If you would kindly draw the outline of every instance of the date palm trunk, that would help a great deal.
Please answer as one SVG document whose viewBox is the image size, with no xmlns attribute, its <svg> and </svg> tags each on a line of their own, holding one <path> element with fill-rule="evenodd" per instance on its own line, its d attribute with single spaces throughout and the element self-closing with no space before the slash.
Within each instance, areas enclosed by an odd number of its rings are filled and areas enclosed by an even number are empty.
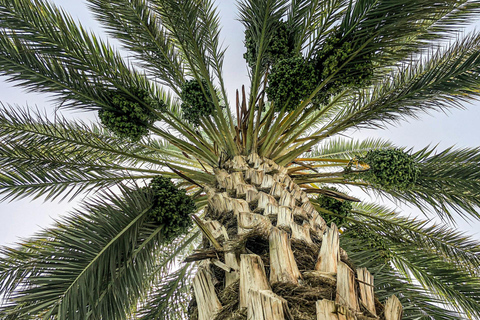
<svg viewBox="0 0 480 320">
<path fill-rule="evenodd" d="M 394 295 L 383 305 L 374 297 L 373 276 L 365 269 L 358 269 L 349 262 L 347 255 L 339 246 L 339 233 L 335 225 L 328 226 L 310 202 L 306 194 L 289 176 L 286 168 L 252 153 L 249 157 L 238 156 L 228 161 L 216 171 L 217 185 L 207 189 L 209 203 L 201 224 L 205 234 L 202 249 L 189 257 L 189 261 L 199 261 L 198 272 L 194 280 L 194 297 L 190 309 L 190 319 L 201 320 L 241 320 L 350 320 L 375 319 L 398 320 L 402 318 L 402 306 Z"/>
</svg>

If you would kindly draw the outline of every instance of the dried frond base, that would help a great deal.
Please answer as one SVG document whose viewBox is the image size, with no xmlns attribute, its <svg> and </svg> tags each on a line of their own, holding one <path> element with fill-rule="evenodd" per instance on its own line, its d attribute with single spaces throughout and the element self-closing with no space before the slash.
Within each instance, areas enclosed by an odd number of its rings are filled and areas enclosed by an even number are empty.
<svg viewBox="0 0 480 320">
<path fill-rule="evenodd" d="M 216 220 L 222 224 L 225 228 L 227 232 L 229 239 L 233 239 L 237 234 L 238 232 L 237 227 L 238 223 L 237 218 L 232 210 L 225 213 L 216 213 L 212 210 L 208 210 L 205 216 L 205 218 L 211 219 L 212 220 Z"/>
<path fill-rule="evenodd" d="M 302 274 L 305 282 L 309 285 L 313 287 L 323 287 L 325 286 L 335 288 L 336 286 L 336 279 L 330 275 L 324 274 L 326 275 L 319 275 L 319 273 L 315 271 L 307 271 Z"/>
<path fill-rule="evenodd" d="M 335 295 L 335 287 L 326 286 L 322 287 L 312 287 L 308 285 L 297 285 L 290 283 L 276 283 L 272 285 L 272 291 L 287 300 L 289 309 L 295 320 L 316 320 L 316 301 L 324 299 L 334 299 Z"/>
<path fill-rule="evenodd" d="M 325 299 L 336 307 L 341 308 L 346 316 L 340 319 L 361 320 L 383 320 L 383 306 L 375 300 L 375 310 L 370 299 L 368 305 L 379 315 L 364 308 L 336 302 L 340 290 L 341 297 L 347 296 L 342 291 L 352 292 L 353 300 L 360 302 L 358 281 L 353 278 L 347 291 L 344 286 L 347 277 L 337 271 L 337 264 L 353 272 L 347 273 L 350 280 L 356 269 L 350 261 L 346 252 L 336 242 L 331 245 L 332 258 L 331 269 L 315 268 L 319 260 L 326 224 L 309 201 L 305 193 L 287 174 L 287 168 L 280 167 L 272 161 L 253 154 L 247 159 L 241 155 L 227 161 L 218 171 L 218 186 L 210 188 L 207 193 L 212 200 L 205 210 L 205 219 L 223 227 L 216 237 L 223 250 L 214 249 L 206 238 L 202 248 L 189 257 L 190 261 L 206 259 L 210 259 L 210 274 L 215 293 L 211 292 L 212 299 L 218 302 L 218 307 L 211 313 L 206 316 L 209 320 L 247 320 L 247 309 L 239 306 L 248 306 L 249 284 L 254 283 L 262 283 L 260 290 L 268 291 L 269 295 L 281 301 L 284 312 L 280 318 L 287 320 L 317 320 L 317 303 Z M 194 300 L 189 307 L 189 319 L 199 320 L 198 307 Z M 250 267 L 245 263 L 246 256 L 255 257 L 256 267 Z M 254 305 L 250 304 L 249 317 L 253 310 L 269 310 L 274 308 L 264 309 L 262 304 Z M 250 273 L 245 271 L 250 269 L 258 271 L 259 275 Z M 275 240 L 277 233 L 283 236 L 282 241 Z M 268 319 L 279 316 L 281 312 L 269 315 Z M 323 259 L 330 252 L 325 251 Z"/>
<path fill-rule="evenodd" d="M 233 283 L 225 288 L 223 291 L 218 294 L 218 296 L 223 306 L 221 310 L 217 314 L 214 320 L 241 320 L 246 319 L 246 310 L 243 312 L 239 310 L 239 279 Z"/>
<path fill-rule="evenodd" d="M 232 240 L 231 250 L 238 254 L 244 253 L 249 251 L 256 254 L 261 255 L 268 255 L 268 250 L 269 246 L 268 239 L 269 234 L 265 232 L 265 229 L 259 228 L 254 228 L 247 233 L 243 234 L 233 241 Z"/>
<path fill-rule="evenodd" d="M 189 303 L 187 311 L 188 317 L 189 320 L 198 320 L 198 308 L 195 296 L 193 289 L 192 288 L 191 293 L 192 297 Z"/>
<path fill-rule="evenodd" d="M 321 245 L 315 244 L 310 244 L 306 242 L 301 240 L 291 239 L 291 243 L 293 254 L 299 270 L 302 271 L 310 270 L 314 270 L 316 262 L 320 249 Z"/>
<path fill-rule="evenodd" d="M 242 308 L 242 309 L 234 311 L 234 312 L 228 315 L 224 318 L 219 318 L 218 316 L 213 320 L 247 320 L 247 310 L 246 308 Z"/>
</svg>

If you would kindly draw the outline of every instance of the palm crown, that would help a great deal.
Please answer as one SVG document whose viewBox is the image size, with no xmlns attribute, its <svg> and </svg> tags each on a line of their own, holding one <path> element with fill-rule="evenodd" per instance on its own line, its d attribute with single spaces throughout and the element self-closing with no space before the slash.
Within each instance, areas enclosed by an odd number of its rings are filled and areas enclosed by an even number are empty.
<svg viewBox="0 0 480 320">
<path fill-rule="evenodd" d="M 445 224 L 459 216 L 479 220 L 480 192 L 479 149 L 427 147 L 415 152 L 382 139 L 348 140 L 338 136 L 351 129 L 380 128 L 424 112 L 458 107 L 479 97 L 480 57 L 480 35 L 473 33 L 460 37 L 456 32 L 480 11 L 479 1 L 343 0 L 243 0 L 238 3 L 239 18 L 245 27 L 245 56 L 251 82 L 248 89 L 239 90 L 233 102 L 227 98 L 222 69 L 225 50 L 221 45 L 218 13 L 210 0 L 89 0 L 89 6 L 98 19 L 135 59 L 127 62 L 119 52 L 74 21 L 66 12 L 43 0 L 0 0 L 0 74 L 29 90 L 53 93 L 63 107 L 97 112 L 102 125 L 90 125 L 57 117 L 54 122 L 32 110 L 3 106 L 0 115 L 0 189 L 5 199 L 23 198 L 70 199 L 89 192 L 84 204 L 53 226 L 14 248 L 3 248 L 0 263 L 0 289 L 6 300 L 0 311 L 4 319 L 180 319 L 197 317 L 199 307 L 189 292 L 199 259 L 225 266 L 228 243 L 241 253 L 257 253 L 265 239 L 256 234 L 231 231 L 244 212 L 219 209 L 221 199 L 245 201 L 249 214 L 266 217 L 269 206 L 261 207 L 262 193 L 286 207 L 314 205 L 304 218 L 303 227 L 320 212 L 319 222 L 306 229 L 309 236 L 301 239 L 289 228 L 301 279 L 316 265 L 312 254 L 299 257 L 298 252 L 318 254 L 326 224 L 335 223 L 340 229 L 341 252 L 351 265 L 368 268 L 375 277 L 375 296 L 379 302 L 396 293 L 404 308 L 403 319 L 473 319 L 480 317 L 479 242 L 445 225 L 405 217 L 385 206 L 362 200 L 361 192 L 405 202 L 420 209 L 428 217 L 439 216 Z M 215 285 L 221 301 L 215 319 L 247 319 L 238 304 L 238 292 L 228 301 L 226 283 Z M 296 294 L 284 295 L 295 319 L 317 319 L 295 309 Z M 212 220 L 225 228 L 225 234 L 219 237 L 212 230 Z M 279 214 L 268 222 L 273 229 L 279 226 Z M 279 185 L 295 198 L 289 202 Z M 276 295 L 280 287 L 271 285 Z M 377 306 L 378 317 L 383 309 Z"/>
</svg>

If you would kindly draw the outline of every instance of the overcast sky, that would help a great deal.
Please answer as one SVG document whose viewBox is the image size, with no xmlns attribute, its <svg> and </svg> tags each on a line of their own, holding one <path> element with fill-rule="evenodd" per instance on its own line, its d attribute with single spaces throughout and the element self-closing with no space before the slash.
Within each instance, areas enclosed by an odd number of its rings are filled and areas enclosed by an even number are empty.
<svg viewBox="0 0 480 320">
<path fill-rule="evenodd" d="M 480 104 L 467 105 L 468 110 L 453 110 L 447 114 L 437 113 L 430 115 L 421 115 L 419 120 L 412 120 L 408 123 L 403 123 L 399 126 L 388 130 L 354 132 L 351 137 L 364 138 L 373 136 L 386 138 L 401 146 L 413 147 L 417 150 L 428 145 L 439 144 L 440 149 L 454 145 L 461 147 L 474 147 L 479 145 L 479 134 Z M 0 245 L 16 242 L 21 237 L 25 238 L 52 223 L 53 219 L 68 211 L 75 204 L 64 202 L 60 203 L 44 202 L 40 200 L 31 201 L 26 199 L 8 203 L 0 203 Z M 243 29 L 241 25 L 236 19 L 236 13 L 234 2 L 230 0 L 220 2 L 220 7 L 223 25 L 223 34 L 224 44 L 229 47 L 226 55 L 224 71 L 227 86 L 231 101 L 233 101 L 235 89 L 240 89 L 242 84 L 248 85 L 247 71 L 242 56 L 245 50 L 242 43 L 243 39 Z M 46 95 L 28 93 L 5 82 L 5 78 L 0 77 L 0 101 L 7 104 L 17 104 L 21 106 L 35 106 L 52 116 L 55 105 Z M 98 25 L 86 8 L 85 1 L 69 0 L 56 0 L 55 2 L 66 9 L 86 27 L 106 36 L 98 29 Z M 480 222 L 467 223 L 459 219 L 459 229 L 464 230 L 480 239 Z M 95 114 L 78 113 L 72 116 L 95 121 Z M 405 214 L 416 213 L 408 208 L 404 209 Z"/>
</svg>

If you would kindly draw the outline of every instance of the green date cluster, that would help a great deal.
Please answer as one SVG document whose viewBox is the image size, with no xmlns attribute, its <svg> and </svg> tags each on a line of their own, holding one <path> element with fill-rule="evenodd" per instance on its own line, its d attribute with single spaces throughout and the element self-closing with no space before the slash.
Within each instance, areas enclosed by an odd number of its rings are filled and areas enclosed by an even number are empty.
<svg viewBox="0 0 480 320">
<path fill-rule="evenodd" d="M 360 242 L 362 247 L 373 250 L 382 258 L 387 262 L 393 258 L 393 255 L 388 245 L 385 240 L 386 239 L 376 232 L 366 227 L 359 224 L 354 224 L 347 227 L 346 231 L 344 232 L 343 236 L 350 238 L 356 239 Z M 358 249 L 359 252 L 363 249 Z"/>
<path fill-rule="evenodd" d="M 197 126 L 200 124 L 201 117 L 207 117 L 213 114 L 215 108 L 212 97 L 208 89 L 208 85 L 205 80 L 199 81 L 193 79 L 185 82 L 182 87 L 180 96 L 183 101 L 181 105 L 183 117 L 186 121 Z"/>
<path fill-rule="evenodd" d="M 263 66 L 273 64 L 278 61 L 288 58 L 292 54 L 293 48 L 293 40 L 292 33 L 286 22 L 279 21 L 271 27 L 275 30 L 267 47 L 263 56 L 262 63 Z M 245 45 L 247 50 L 244 54 L 245 60 L 252 69 L 256 66 L 258 54 L 257 42 L 252 35 L 254 30 L 245 30 Z"/>
<path fill-rule="evenodd" d="M 154 110 L 162 111 L 166 107 L 164 101 L 153 99 L 146 90 L 141 89 L 133 90 L 135 98 L 119 91 L 114 91 L 109 94 L 106 100 L 109 105 L 99 110 L 98 115 L 103 125 L 118 136 L 123 138 L 127 138 L 133 141 L 138 141 L 144 136 L 148 134 L 148 128 L 157 120 L 157 116 Z"/>
<path fill-rule="evenodd" d="M 414 186 L 420 171 L 416 162 L 411 155 L 399 149 L 389 149 L 385 150 L 371 150 L 363 157 L 359 157 L 358 160 L 369 165 L 370 169 L 364 172 L 359 173 L 358 177 L 370 183 L 375 186 L 378 186 L 386 190 L 409 190 Z"/>
<path fill-rule="evenodd" d="M 342 35 L 336 32 L 324 41 L 323 46 L 308 59 L 304 59 L 301 52 L 294 52 L 294 33 L 286 22 L 279 21 L 275 27 L 275 31 L 262 60 L 262 64 L 271 67 L 268 77 L 269 82 L 266 91 L 269 100 L 274 103 L 276 111 L 285 110 L 289 112 L 295 110 L 302 101 L 310 96 L 318 85 L 323 84 L 311 102 L 317 107 L 327 104 L 330 98 L 348 87 L 361 87 L 370 84 L 373 74 L 374 66 L 372 62 L 372 53 L 362 53 L 362 43 L 358 41 L 351 35 Z M 251 68 L 254 68 L 257 61 L 257 42 L 252 36 L 251 30 L 246 30 L 245 44 L 247 49 L 244 57 Z"/>
<path fill-rule="evenodd" d="M 281 60 L 273 65 L 271 73 L 269 77 L 269 85 L 266 89 L 267 96 L 274 104 L 276 111 L 280 111 L 283 108 L 289 112 L 294 110 L 302 100 L 309 96 L 314 89 L 317 83 L 315 69 L 311 63 L 306 63 L 304 58 L 301 56 Z"/>
<path fill-rule="evenodd" d="M 148 188 L 154 193 L 154 205 L 149 214 L 147 219 L 160 226 L 163 226 L 162 232 L 166 243 L 168 243 L 180 235 L 186 233 L 192 225 L 192 220 L 190 216 L 192 214 L 196 211 L 196 206 L 192 198 L 186 194 L 185 190 L 178 188 L 170 179 L 160 176 L 158 176 L 153 178 Z"/>
<path fill-rule="evenodd" d="M 351 201 L 339 200 L 329 196 L 323 195 L 319 195 L 316 200 L 320 207 L 329 211 L 330 211 L 336 215 L 331 215 L 322 211 L 322 216 L 327 224 L 335 223 L 339 227 L 343 226 L 347 221 L 347 217 L 351 215 L 352 205 Z M 337 191 L 335 188 L 330 188 L 330 190 Z"/>
<path fill-rule="evenodd" d="M 361 43 L 356 42 L 353 38 L 348 36 L 334 35 L 326 40 L 321 50 L 318 51 L 314 60 L 315 68 L 317 71 L 318 83 L 328 80 L 327 84 L 320 90 L 314 100 L 320 104 L 324 104 L 328 103 L 329 99 L 347 87 L 353 87 L 353 88 L 365 86 L 369 84 L 373 75 L 373 67 L 371 54 L 358 55 L 355 53 L 361 49 Z M 355 54 L 354 58 L 350 60 L 348 59 Z"/>
</svg>

